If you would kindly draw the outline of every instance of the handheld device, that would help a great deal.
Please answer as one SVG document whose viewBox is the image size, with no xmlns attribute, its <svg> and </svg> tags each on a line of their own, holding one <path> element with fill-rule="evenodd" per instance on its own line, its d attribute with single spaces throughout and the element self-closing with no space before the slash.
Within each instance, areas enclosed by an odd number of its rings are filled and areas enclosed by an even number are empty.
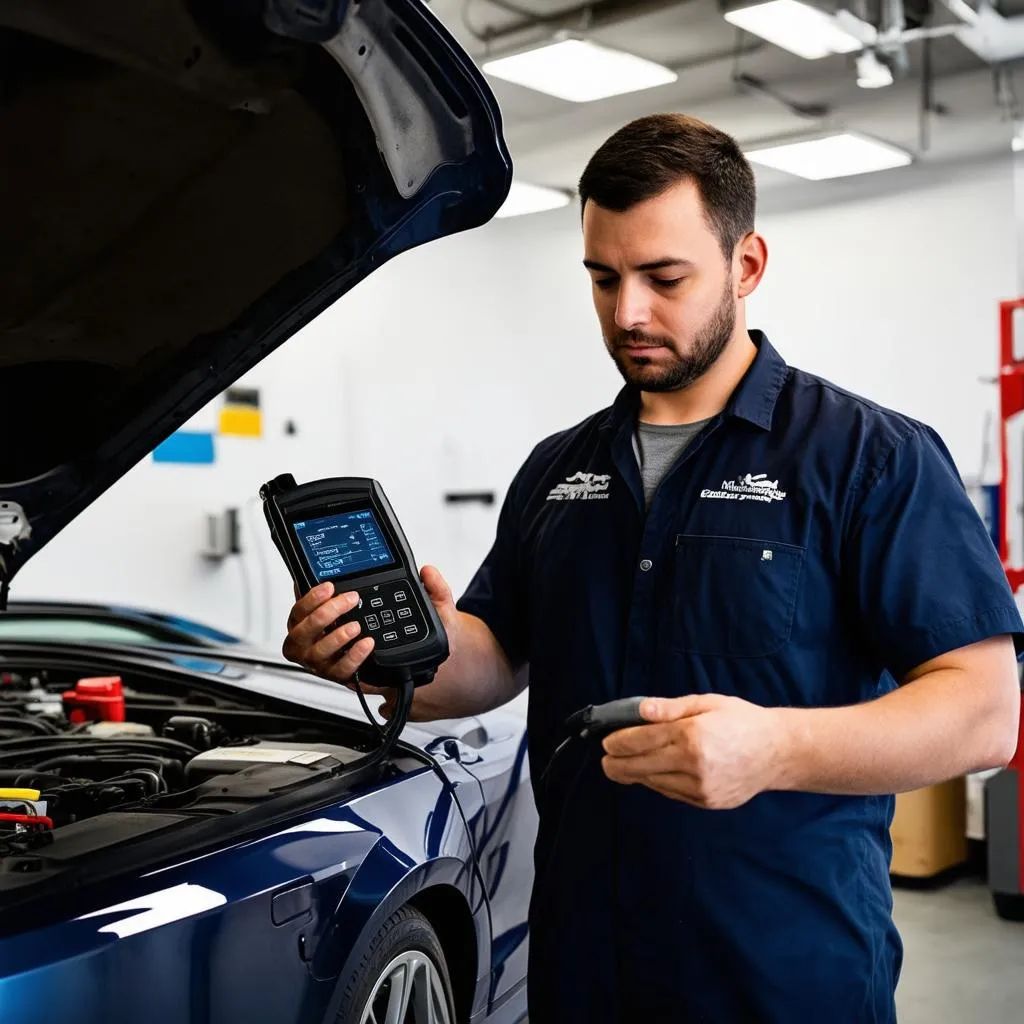
<svg viewBox="0 0 1024 1024">
<path fill-rule="evenodd" d="M 582 739 L 592 736 L 601 737 L 620 729 L 647 724 L 647 720 L 642 717 L 639 710 L 643 697 L 631 697 L 614 700 L 600 705 L 590 705 L 570 717 L 566 724 L 569 731 Z"/>
<path fill-rule="evenodd" d="M 291 474 L 284 474 L 264 484 L 260 491 L 271 536 L 301 594 L 326 581 L 335 583 L 335 593 L 357 591 L 361 603 L 334 625 L 357 619 L 363 627 L 359 637 L 372 636 L 376 646 L 359 671 L 360 681 L 376 686 L 420 685 L 432 681 L 437 668 L 450 655 L 447 634 L 419 576 L 413 554 L 399 522 L 378 481 L 360 477 L 331 478 L 298 485 Z"/>
</svg>

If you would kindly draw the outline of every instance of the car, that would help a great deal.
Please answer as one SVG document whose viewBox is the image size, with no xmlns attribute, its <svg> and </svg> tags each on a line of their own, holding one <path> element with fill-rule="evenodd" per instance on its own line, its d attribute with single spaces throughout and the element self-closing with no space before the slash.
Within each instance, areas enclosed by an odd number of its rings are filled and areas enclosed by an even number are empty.
<svg viewBox="0 0 1024 1024">
<path fill-rule="evenodd" d="M 0 616 L 0 645 L 6 640 L 58 640 L 64 642 L 78 640 L 100 643 L 134 645 L 182 645 L 202 648 L 224 646 L 241 649 L 247 646 L 244 639 L 184 617 L 148 609 L 52 600 L 9 601 L 4 614 Z"/>
<path fill-rule="evenodd" d="M 44 1 L 8 8 L 0 18 L 4 182 L 0 367 L 4 438 L 0 451 L 0 759 L 0 1014 L 5 1024 L 238 1022 L 390 1024 L 518 1021 L 525 1018 L 527 921 L 536 820 L 521 717 L 501 711 L 454 722 L 407 724 L 393 745 L 361 697 L 218 630 L 136 609 L 18 600 L 17 572 L 102 493 L 218 394 L 376 268 L 404 250 L 486 223 L 505 200 L 512 172 L 498 109 L 482 75 L 420 0 L 159 0 L 142 11 L 114 0 Z"/>
</svg>

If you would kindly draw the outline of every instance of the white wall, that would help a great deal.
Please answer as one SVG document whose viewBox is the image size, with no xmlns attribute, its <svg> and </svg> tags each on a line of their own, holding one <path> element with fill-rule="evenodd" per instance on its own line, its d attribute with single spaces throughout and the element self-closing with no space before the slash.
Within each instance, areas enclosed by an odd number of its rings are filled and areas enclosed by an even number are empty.
<svg viewBox="0 0 1024 1024">
<path fill-rule="evenodd" d="M 147 458 L 32 562 L 15 583 L 14 597 L 51 596 L 134 603 L 188 615 L 277 646 L 291 597 L 286 574 L 268 543 L 255 494 L 264 479 L 289 470 L 300 480 L 335 474 L 367 474 L 380 478 L 404 522 L 419 560 L 437 563 L 457 591 L 464 586 L 490 543 L 497 509 L 443 505 L 446 489 L 495 490 L 500 501 L 510 478 L 535 441 L 609 403 L 621 382 L 601 346 L 582 260 L 578 214 L 573 210 L 506 221 L 417 250 L 384 267 L 252 372 L 245 381 L 261 388 L 266 433 L 262 439 L 218 438 L 218 462 L 210 468 L 155 465 Z M 890 194 L 797 211 L 766 213 L 760 222 L 771 250 L 768 276 L 751 303 L 751 325 L 764 328 L 787 360 L 937 426 L 966 477 L 979 475 L 984 415 L 995 407 L 995 388 L 978 380 L 997 371 L 997 301 L 1015 295 L 1016 269 L 1012 182 L 1008 165 L 965 171 L 957 179 L 906 194 Z M 204 511 L 246 502 L 245 557 L 210 566 L 198 556 Z M 300 429 L 291 438 L 282 429 L 289 417 Z M 196 420 L 212 424 L 217 404 Z"/>
</svg>

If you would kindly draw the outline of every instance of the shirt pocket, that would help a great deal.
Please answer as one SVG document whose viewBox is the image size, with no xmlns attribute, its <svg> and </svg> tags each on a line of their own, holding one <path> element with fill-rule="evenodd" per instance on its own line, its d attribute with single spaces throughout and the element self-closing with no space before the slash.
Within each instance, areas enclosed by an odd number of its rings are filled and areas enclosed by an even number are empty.
<svg viewBox="0 0 1024 1024">
<path fill-rule="evenodd" d="M 733 658 L 762 658 L 780 651 L 790 639 L 805 553 L 805 548 L 768 539 L 677 534 L 669 622 L 666 640 L 671 649 L 682 653 Z"/>
</svg>

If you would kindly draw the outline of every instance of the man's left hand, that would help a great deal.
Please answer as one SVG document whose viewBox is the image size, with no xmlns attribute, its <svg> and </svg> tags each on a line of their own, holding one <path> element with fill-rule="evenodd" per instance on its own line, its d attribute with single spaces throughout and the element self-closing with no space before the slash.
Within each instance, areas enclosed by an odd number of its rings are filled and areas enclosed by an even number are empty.
<svg viewBox="0 0 1024 1024">
<path fill-rule="evenodd" d="M 650 724 L 618 730 L 604 738 L 602 768 L 609 779 L 624 784 L 643 784 L 667 797 L 709 809 L 727 809 L 740 806 L 765 789 L 776 788 L 782 773 L 783 746 L 783 724 L 777 709 L 764 708 L 736 697 L 709 694 L 673 698 L 647 698 L 641 704 L 640 713 Z"/>
</svg>

